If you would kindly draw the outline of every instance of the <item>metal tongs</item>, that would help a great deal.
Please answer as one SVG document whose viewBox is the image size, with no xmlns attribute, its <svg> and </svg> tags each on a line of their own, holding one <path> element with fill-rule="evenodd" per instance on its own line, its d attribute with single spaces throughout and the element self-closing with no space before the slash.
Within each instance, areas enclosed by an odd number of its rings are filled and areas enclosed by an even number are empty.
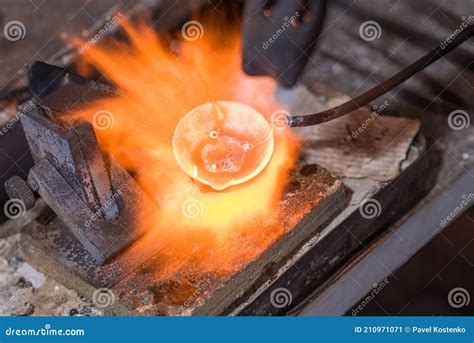
<svg viewBox="0 0 474 343">
<path fill-rule="evenodd" d="M 474 35 L 474 25 L 471 25 L 466 28 L 454 38 L 446 43 L 441 43 L 430 52 L 402 70 L 386 80 L 382 82 L 360 95 L 340 105 L 320 112 L 306 115 L 292 116 L 288 118 L 290 127 L 303 127 L 315 125 L 327 122 L 343 116 L 367 104 L 388 92 L 408 79 L 420 72 L 439 59 L 453 50 Z"/>
</svg>

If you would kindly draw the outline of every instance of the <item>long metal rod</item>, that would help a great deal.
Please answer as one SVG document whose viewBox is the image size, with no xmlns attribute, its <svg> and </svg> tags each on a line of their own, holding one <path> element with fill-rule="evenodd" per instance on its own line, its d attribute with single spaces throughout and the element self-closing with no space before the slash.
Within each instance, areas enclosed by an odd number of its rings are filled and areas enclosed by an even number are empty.
<svg viewBox="0 0 474 343">
<path fill-rule="evenodd" d="M 315 125 L 333 120 L 351 112 L 367 104 L 388 92 L 405 81 L 421 71 L 460 45 L 465 41 L 474 35 L 474 25 L 470 25 L 449 42 L 441 43 L 429 53 L 419 59 L 407 67 L 386 80 L 360 95 L 338 106 L 316 113 L 307 115 L 295 116 L 290 116 L 290 127 L 302 127 Z"/>
</svg>

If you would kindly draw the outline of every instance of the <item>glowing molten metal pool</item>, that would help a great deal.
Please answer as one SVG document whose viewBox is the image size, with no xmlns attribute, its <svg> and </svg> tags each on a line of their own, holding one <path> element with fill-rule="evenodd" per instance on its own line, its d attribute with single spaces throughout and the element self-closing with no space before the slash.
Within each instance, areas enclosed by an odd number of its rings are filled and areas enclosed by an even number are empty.
<svg viewBox="0 0 474 343">
<path fill-rule="evenodd" d="M 173 138 L 173 150 L 178 163 L 187 174 L 203 183 L 208 185 L 217 190 L 222 190 L 230 186 L 240 184 L 251 179 L 260 173 L 267 165 L 271 158 L 274 147 L 273 131 L 269 122 L 259 113 L 250 107 L 239 103 L 226 101 L 219 101 L 198 106 L 183 117 L 176 128 Z"/>
<path fill-rule="evenodd" d="M 231 32 L 218 32 L 213 25 L 205 24 L 201 40 L 182 40 L 171 53 L 153 31 L 144 25 L 133 26 L 125 20 L 121 26 L 130 39 L 131 44 L 119 43 L 113 40 L 92 46 L 82 45 L 85 60 L 104 74 L 121 91 L 119 96 L 98 101 L 77 114 L 93 123 L 102 149 L 113 157 L 132 174 L 143 189 L 159 206 L 155 214 L 142 216 L 142 224 L 150 228 L 167 247 L 160 252 L 162 264 L 156 278 L 165 278 L 189 272 L 189 265 L 202 274 L 229 275 L 240 269 L 263 251 L 284 232 L 275 211 L 296 160 L 298 144 L 287 129 L 271 129 L 270 118 L 273 112 L 285 110 L 274 98 L 275 83 L 270 78 L 247 77 L 241 70 L 241 51 L 238 29 Z M 223 116 L 223 125 L 207 119 L 220 111 Z M 198 132 L 200 137 L 192 137 L 192 132 Z M 173 152 L 173 136 L 176 131 Z"/>
</svg>

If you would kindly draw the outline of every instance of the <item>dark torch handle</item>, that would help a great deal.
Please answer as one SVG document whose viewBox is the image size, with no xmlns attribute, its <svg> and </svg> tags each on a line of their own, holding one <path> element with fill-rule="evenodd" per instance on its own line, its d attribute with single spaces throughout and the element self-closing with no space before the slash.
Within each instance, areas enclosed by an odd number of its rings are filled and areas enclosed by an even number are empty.
<svg viewBox="0 0 474 343">
<path fill-rule="evenodd" d="M 474 35 L 474 25 L 471 25 L 466 28 L 448 43 L 441 43 L 429 53 L 419 59 L 407 67 L 386 80 L 360 95 L 338 106 L 316 113 L 307 115 L 295 116 L 290 116 L 290 127 L 302 127 L 315 125 L 333 120 L 353 111 L 365 105 L 381 96 L 421 71 L 439 59 L 453 50 Z"/>
</svg>

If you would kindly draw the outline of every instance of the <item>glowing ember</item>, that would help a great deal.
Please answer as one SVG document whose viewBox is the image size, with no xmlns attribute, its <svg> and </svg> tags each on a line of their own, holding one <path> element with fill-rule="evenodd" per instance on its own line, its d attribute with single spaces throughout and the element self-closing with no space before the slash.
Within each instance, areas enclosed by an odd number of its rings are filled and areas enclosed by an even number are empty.
<svg viewBox="0 0 474 343">
<path fill-rule="evenodd" d="M 126 20 L 120 24 L 131 41 L 131 45 L 112 41 L 84 48 L 85 58 L 105 75 L 121 91 L 119 96 L 99 101 L 76 114 L 98 126 L 101 113 L 111 114 L 114 124 L 96 131 L 101 147 L 123 166 L 129 170 L 146 193 L 158 203 L 159 211 L 152 216 L 142 216 L 143 225 L 156 232 L 166 248 L 160 254 L 159 280 L 185 274 L 192 264 L 194 272 L 230 275 L 244 266 L 263 251 L 284 232 L 275 211 L 296 159 L 297 143 L 287 130 L 274 130 L 274 136 L 268 123 L 272 112 L 285 109 L 274 100 L 275 82 L 268 78 L 252 78 L 245 75 L 241 68 L 241 51 L 238 31 L 219 33 L 217 29 L 201 21 L 205 29 L 202 39 L 181 42 L 176 55 L 163 47 L 153 30 L 143 25 L 132 27 Z M 188 119 L 196 121 L 201 140 L 192 141 L 192 150 L 185 142 L 188 138 L 183 130 L 183 148 L 189 155 L 178 156 L 179 165 L 173 152 L 173 136 Z M 224 126 L 211 124 L 216 122 L 185 116 L 189 113 L 214 113 L 216 120 L 223 120 Z M 203 190 L 192 178 L 198 178 L 219 189 L 235 184 L 223 191 Z M 214 106 L 216 112 L 199 111 Z M 222 18 L 216 21 L 216 27 L 222 27 Z M 178 138 L 174 147 L 181 150 Z"/>
<path fill-rule="evenodd" d="M 233 185 L 237 185 L 249 180 L 261 172 L 269 162 L 273 153 L 274 143 L 272 128 L 262 115 L 248 106 L 235 102 L 220 101 L 199 106 L 191 111 L 182 118 L 175 131 L 173 139 L 173 147 L 175 156 L 179 164 L 187 174 L 217 190 L 221 190 Z"/>
</svg>

